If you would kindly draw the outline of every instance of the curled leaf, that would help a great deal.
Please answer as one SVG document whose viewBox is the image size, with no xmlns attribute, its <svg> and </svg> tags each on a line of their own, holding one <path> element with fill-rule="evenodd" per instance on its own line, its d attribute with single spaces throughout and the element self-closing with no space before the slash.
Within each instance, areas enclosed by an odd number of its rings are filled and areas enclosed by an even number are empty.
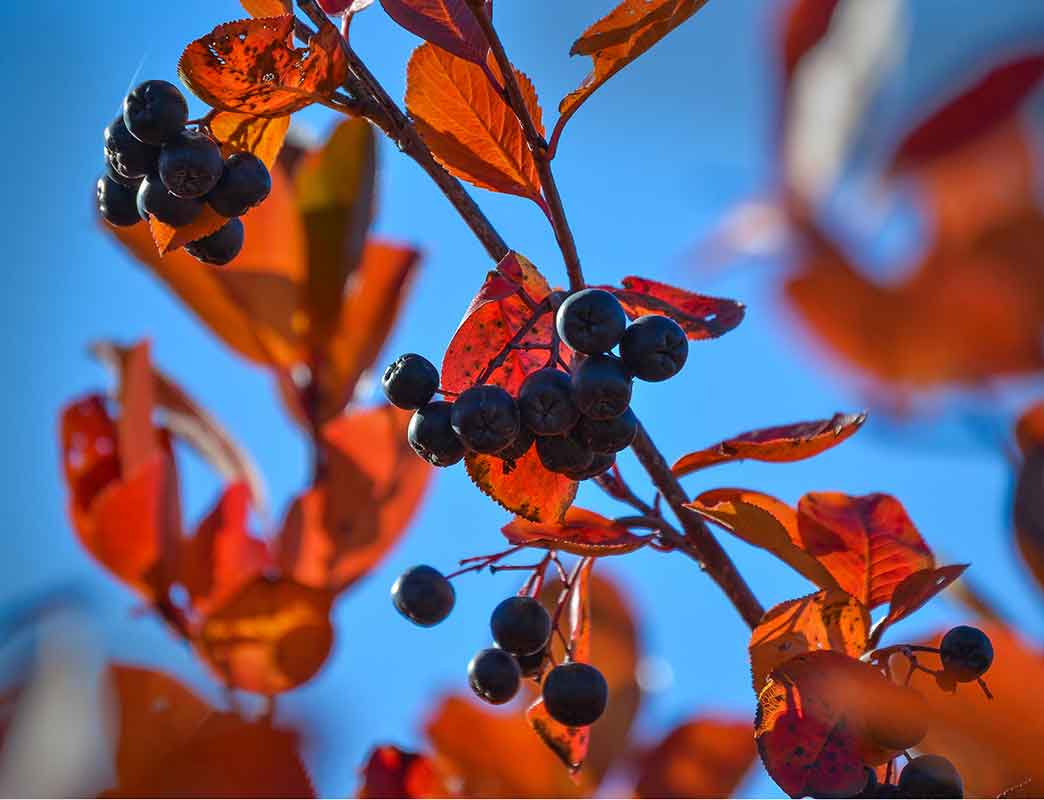
<svg viewBox="0 0 1044 800">
<path fill-rule="evenodd" d="M 380 0 L 387 14 L 402 27 L 447 52 L 481 66 L 485 61 L 490 48 L 467 0 Z M 484 5 L 491 7 L 491 2 Z"/>
<path fill-rule="evenodd" d="M 568 509 L 562 522 L 554 523 L 534 523 L 524 518 L 518 517 L 503 527 L 501 531 L 511 544 L 555 549 L 583 556 L 603 556 L 629 553 L 645 545 L 650 537 L 634 535 L 625 527 L 594 512 L 574 506 Z"/>
<path fill-rule="evenodd" d="M 959 578 L 967 568 L 969 564 L 961 564 L 935 568 L 926 568 L 910 574 L 897 585 L 891 595 L 888 615 L 874 625 L 871 642 L 875 644 L 880 641 L 883 634 L 888 627 L 913 613 Z"/>
<path fill-rule="evenodd" d="M 696 340 L 716 338 L 733 329 L 742 321 L 745 313 L 744 305 L 735 301 L 702 295 L 645 278 L 630 276 L 623 279 L 623 288 L 607 286 L 598 287 L 613 293 L 621 303 L 629 317 L 633 319 L 644 314 L 659 314 L 673 318 L 685 331 L 689 339 Z"/>
</svg>

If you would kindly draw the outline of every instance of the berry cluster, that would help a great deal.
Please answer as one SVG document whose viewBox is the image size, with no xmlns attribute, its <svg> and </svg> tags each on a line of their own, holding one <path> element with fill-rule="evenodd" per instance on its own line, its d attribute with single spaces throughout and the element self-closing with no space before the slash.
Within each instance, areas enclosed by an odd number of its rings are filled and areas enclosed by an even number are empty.
<svg viewBox="0 0 1044 800">
<path fill-rule="evenodd" d="M 271 191 L 271 177 L 264 163 L 250 153 L 237 153 L 225 160 L 217 143 L 205 131 L 188 129 L 188 103 L 176 86 L 162 80 L 147 80 L 125 97 L 122 111 L 104 131 L 105 172 L 97 182 L 98 209 L 102 217 L 115 226 L 129 226 L 153 216 L 172 227 L 184 227 L 196 221 L 206 204 L 229 221 L 215 232 L 186 245 L 186 251 L 202 262 L 219 265 L 229 263 L 243 247 L 244 231 L 240 216 L 263 201 Z"/>
<path fill-rule="evenodd" d="M 858 797 L 863 798 L 960 798 L 964 796 L 963 782 L 954 765 L 947 759 L 938 755 L 927 754 L 917 756 L 909 760 L 901 772 L 897 784 L 879 783 L 875 771 L 870 768 L 866 768 L 867 782 L 865 787 Z"/>
<path fill-rule="evenodd" d="M 497 385 L 475 385 L 462 392 L 454 401 L 432 400 L 440 384 L 438 371 L 427 359 L 413 353 L 401 356 L 387 368 L 381 384 L 391 404 L 416 411 L 409 427 L 409 442 L 418 455 L 437 466 L 449 466 L 460 461 L 467 452 L 495 454 L 509 463 L 524 456 L 533 445 L 544 468 L 578 481 L 598 476 L 614 465 L 616 453 L 628 447 L 636 436 L 638 423 L 630 407 L 633 378 L 657 383 L 678 374 L 688 355 L 688 339 L 679 325 L 667 316 L 645 315 L 629 325 L 621 304 L 609 291 L 586 288 L 567 297 L 557 310 L 555 324 L 558 338 L 577 355 L 569 373 L 552 364 L 527 376 L 516 397 Z M 619 344 L 619 356 L 609 353 Z"/>
</svg>

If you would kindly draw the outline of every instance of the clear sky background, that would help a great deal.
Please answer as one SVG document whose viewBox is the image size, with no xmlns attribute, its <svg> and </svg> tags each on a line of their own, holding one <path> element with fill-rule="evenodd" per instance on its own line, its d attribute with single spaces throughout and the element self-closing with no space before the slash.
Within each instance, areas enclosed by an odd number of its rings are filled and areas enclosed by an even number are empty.
<svg viewBox="0 0 1044 800">
<path fill-rule="evenodd" d="M 108 377 L 85 353 L 92 339 L 152 337 L 154 359 L 218 417 L 252 453 L 267 479 L 277 517 L 306 479 L 305 448 L 279 407 L 270 377 L 235 357 L 93 223 L 93 185 L 101 166 L 102 132 L 129 86 L 148 77 L 173 80 L 181 47 L 221 22 L 244 16 L 236 0 L 181 0 L 175 3 L 108 0 L 104 3 L 14 4 L 7 11 L 12 35 L 0 54 L 8 115 L 3 131 L 7 189 L 0 200 L 8 265 L 3 274 L 2 404 L 6 453 L 0 465 L 0 613 L 61 584 L 79 586 L 88 604 L 93 634 L 111 658 L 170 668 L 204 692 L 215 691 L 205 670 L 153 620 L 133 615 L 135 599 L 88 559 L 66 521 L 55 425 L 61 406 L 79 393 L 108 386 Z M 634 406 L 669 459 L 740 431 L 862 408 L 866 400 L 824 365 L 784 311 L 774 290 L 778 263 L 745 264 L 709 280 L 685 258 L 689 247 L 727 207 L 766 186 L 771 174 L 774 65 L 767 24 L 777 4 L 768 0 L 712 0 L 705 10 L 600 90 L 568 126 L 555 168 L 590 282 L 609 283 L 634 273 L 741 300 L 749 306 L 746 322 L 719 341 L 695 343 L 683 374 L 667 384 L 636 386 Z M 284 719 L 307 719 L 319 734 L 306 757 L 323 794 L 350 794 L 364 753 L 379 741 L 417 747 L 425 708 L 441 691 L 465 691 L 466 661 L 488 640 L 487 616 L 497 601 L 516 590 L 517 575 L 468 576 L 458 583 L 458 607 L 448 622 L 428 632 L 412 627 L 396 615 L 388 600 L 388 586 L 407 565 L 426 561 L 447 571 L 459 558 L 498 550 L 507 514 L 477 492 L 460 468 L 441 471 L 406 537 L 380 567 L 338 602 L 335 653 L 317 679 L 280 702 Z M 1044 637 L 1041 600 L 1013 551 L 1009 523 L 1011 476 L 997 443 L 972 434 L 951 416 L 914 437 L 877 418 L 845 446 L 795 465 L 734 464 L 686 480 L 692 493 L 716 486 L 748 486 L 794 501 L 807 490 L 886 491 L 899 497 L 942 562 L 973 561 L 972 577 L 1033 636 Z M 691 715 L 710 710 L 753 715 L 744 625 L 711 582 L 687 558 L 649 551 L 598 565 L 623 583 L 637 613 L 647 655 L 673 676 L 644 706 L 638 730 L 651 739 Z M 382 142 L 377 232 L 420 245 L 426 255 L 404 315 L 382 359 L 414 349 L 437 361 L 489 265 L 485 254 L 419 168 Z M 917 110 L 919 101 L 1001 41 L 1044 34 L 1044 8 L 1031 0 L 913 0 L 910 48 L 876 118 L 888 137 Z M 566 57 L 573 38 L 613 5 L 609 0 L 500 0 L 496 14 L 510 54 L 535 83 L 550 120 L 558 99 L 585 75 L 590 62 Z M 540 210 L 527 201 L 475 192 L 507 240 L 561 284 L 565 272 Z M 356 46 L 395 95 L 402 96 L 405 60 L 416 42 L 374 7 L 352 29 Z M 810 591 L 807 583 L 759 551 L 727 539 L 725 545 L 766 606 Z M 190 457 L 183 469 L 186 510 L 193 519 L 212 502 L 218 488 L 212 473 Z M 968 615 L 940 598 L 889 636 L 902 642 Z M 336 120 L 322 108 L 295 115 L 295 121 L 322 136 Z M 578 502 L 610 514 L 623 512 L 593 488 L 584 487 Z M 744 793 L 779 795 L 759 766 Z M 620 464 L 637 486 L 641 476 L 629 453 Z"/>
</svg>

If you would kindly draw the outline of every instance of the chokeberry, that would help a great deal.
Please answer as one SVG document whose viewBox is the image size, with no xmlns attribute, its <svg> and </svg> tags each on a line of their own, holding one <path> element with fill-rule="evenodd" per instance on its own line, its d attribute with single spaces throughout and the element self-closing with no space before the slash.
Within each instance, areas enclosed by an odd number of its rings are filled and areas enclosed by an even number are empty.
<svg viewBox="0 0 1044 800">
<path fill-rule="evenodd" d="M 136 224 L 140 221 L 137 209 L 135 190 L 115 181 L 106 174 L 97 180 L 97 201 L 99 213 L 109 223 L 116 226 L 128 226 Z"/>
<path fill-rule="evenodd" d="M 911 798 L 963 798 L 963 782 L 957 770 L 949 760 L 941 756 L 928 754 L 917 756 L 909 761 L 903 769 L 899 777 L 898 785 L 900 796 Z"/>
<path fill-rule="evenodd" d="M 677 374 L 685 364 L 688 354 L 688 340 L 683 329 L 671 318 L 660 315 L 647 315 L 639 318 L 628 327 L 620 341 L 620 354 L 623 361 L 633 374 L 643 380 L 653 382 L 666 380 Z"/>
<path fill-rule="evenodd" d="M 625 449 L 632 443 L 636 435 L 638 422 L 636 415 L 629 407 L 622 415 L 605 420 L 598 420 L 587 417 L 582 417 L 576 428 L 577 437 L 595 453 L 615 453 Z"/>
<path fill-rule="evenodd" d="M 127 178 L 117 172 L 108 158 L 106 156 L 105 163 L 105 175 L 112 180 L 119 184 L 136 192 L 143 179 L 141 177 L 135 178 Z"/>
<path fill-rule="evenodd" d="M 983 675 L 991 666 L 994 654 L 990 639 L 984 632 L 976 628 L 962 625 L 952 629 L 944 636 L 940 645 L 940 655 L 944 669 L 958 682 L 964 683 L 974 681 Z"/>
<path fill-rule="evenodd" d="M 423 406 L 414 413 L 408 428 L 408 441 L 416 453 L 434 466 L 447 467 L 459 462 L 465 455 L 465 447 L 451 425 L 452 404 L 446 401 L 432 401 Z"/>
<path fill-rule="evenodd" d="M 558 722 L 571 727 L 590 725 L 600 718 L 605 709 L 608 699 L 608 686 L 601 672 L 589 664 L 577 662 L 571 662 L 557 666 L 550 671 L 544 681 L 542 695 L 545 707 L 549 715 Z"/>
<path fill-rule="evenodd" d="M 558 473 L 575 472 L 588 468 L 594 460 L 594 453 L 580 441 L 574 434 L 570 433 L 562 436 L 538 437 L 536 441 L 536 449 L 542 465 L 549 471 Z"/>
<path fill-rule="evenodd" d="M 415 353 L 407 353 L 400 356 L 385 369 L 381 384 L 385 395 L 392 404 L 401 409 L 415 410 L 430 402 L 438 388 L 439 380 L 439 372 L 429 360 Z"/>
<path fill-rule="evenodd" d="M 556 328 L 563 342 L 574 351 L 591 355 L 607 352 L 619 342 L 627 325 L 627 317 L 618 300 L 609 292 L 599 289 L 584 289 L 570 295 L 560 306 L 556 315 Z"/>
<path fill-rule="evenodd" d="M 505 448 L 497 453 L 497 456 L 506 462 L 513 462 L 523 457 L 530 449 L 533 445 L 536 437 L 529 429 L 521 425 L 519 431 L 514 441 Z"/>
<path fill-rule="evenodd" d="M 170 193 L 156 174 L 151 174 L 144 179 L 138 189 L 137 206 L 143 217 L 154 216 L 159 220 L 174 227 L 183 227 L 193 222 L 200 214 L 204 205 L 202 200 L 179 198 Z"/>
<path fill-rule="evenodd" d="M 547 658 L 547 646 L 534 653 L 518 656 L 516 658 L 523 677 L 537 677 L 542 673 L 544 664 Z"/>
<path fill-rule="evenodd" d="M 122 115 L 115 118 L 104 130 L 104 145 L 106 161 L 117 174 L 126 179 L 140 179 L 155 169 L 159 154 L 159 148 L 140 141 L 128 131 Z"/>
<path fill-rule="evenodd" d="M 249 153 L 235 153 L 226 160 L 219 180 L 207 196 L 207 201 L 216 212 L 227 217 L 240 216 L 266 199 L 271 190 L 271 176 L 263 161 Z"/>
<path fill-rule="evenodd" d="M 521 385 L 518 396 L 518 404 L 521 417 L 521 423 L 535 434 L 542 436 L 559 435 L 567 432 L 574 426 L 580 417 L 580 413 L 572 397 L 572 386 L 570 376 L 563 371 L 553 368 L 545 368 L 530 374 Z"/>
<path fill-rule="evenodd" d="M 126 96 L 123 106 L 123 118 L 128 131 L 137 139 L 150 145 L 161 145 L 173 138 L 183 129 L 188 119 L 188 105 L 180 90 L 171 83 L 160 80 L 150 80 L 139 85 Z"/>
<path fill-rule="evenodd" d="M 224 164 L 219 147 L 210 137 L 201 132 L 185 129 L 162 147 L 158 162 L 158 173 L 164 184 L 173 195 L 184 198 L 200 198 L 212 190 L 221 178 Z"/>
<path fill-rule="evenodd" d="M 505 599 L 494 610 L 491 616 L 490 625 L 494 640 L 499 647 L 514 655 L 524 655 L 531 654 L 543 649 L 549 639 L 552 625 L 550 616 L 547 611 L 536 599 L 530 597 L 516 596 Z"/>
<path fill-rule="evenodd" d="M 520 667 L 514 656 L 500 648 L 489 648 L 480 651 L 474 656 L 468 666 L 469 685 L 476 695 L 487 702 L 496 705 L 506 703 L 516 695 L 521 683 L 521 672 Z"/>
<path fill-rule="evenodd" d="M 504 449 L 515 440 L 520 427 L 519 410 L 515 399 L 504 389 L 495 385 L 479 385 L 466 390 L 454 401 L 451 420 L 453 428 L 465 446 L 474 452 L 492 454 Z"/>
<path fill-rule="evenodd" d="M 591 464 L 581 470 L 570 470 L 563 473 L 565 476 L 575 481 L 581 481 L 596 477 L 602 474 L 611 468 L 615 463 L 616 458 L 614 454 L 610 454 L 594 453 Z"/>
<path fill-rule="evenodd" d="M 391 589 L 391 596 L 396 609 L 405 617 L 419 626 L 430 627 L 442 622 L 451 612 L 455 603 L 455 592 L 450 582 L 438 570 L 426 565 L 418 565 L 407 570 L 398 577 Z"/>
<path fill-rule="evenodd" d="M 239 218 L 231 218 L 221 228 L 207 236 L 185 245 L 186 252 L 204 263 L 216 265 L 225 265 L 238 255 L 244 243 L 244 226 Z"/>
<path fill-rule="evenodd" d="M 620 359 L 610 355 L 595 355 L 587 358 L 574 369 L 572 381 L 575 401 L 582 413 L 589 418 L 602 420 L 620 416 L 628 409 L 632 390 L 632 378 L 630 372 Z"/>
</svg>

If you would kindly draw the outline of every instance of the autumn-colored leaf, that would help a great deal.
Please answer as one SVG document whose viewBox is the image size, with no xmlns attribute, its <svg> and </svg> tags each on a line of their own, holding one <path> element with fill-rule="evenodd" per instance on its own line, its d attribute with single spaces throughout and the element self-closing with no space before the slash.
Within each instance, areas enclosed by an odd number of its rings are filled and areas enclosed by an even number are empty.
<svg viewBox="0 0 1044 800">
<path fill-rule="evenodd" d="M 481 66 L 485 62 L 489 49 L 486 39 L 467 0 L 380 0 L 387 14 L 401 26 L 419 37 L 456 56 Z M 491 6 L 491 2 L 485 4 L 487 8 Z"/>
<path fill-rule="evenodd" d="M 1013 517 L 1017 545 L 1021 556 L 1040 586 L 1044 588 L 1044 449 L 1036 449 L 1028 453 L 1018 472 L 1015 490 Z"/>
<path fill-rule="evenodd" d="M 1022 455 L 1027 458 L 1035 451 L 1044 449 L 1044 403 L 1036 403 L 1021 414 L 1016 423 L 1015 430 L 1015 438 Z"/>
<path fill-rule="evenodd" d="M 756 755 L 750 721 L 700 716 L 675 727 L 664 739 L 642 756 L 635 792 L 637 798 L 721 798 L 733 796 L 751 767 Z"/>
<path fill-rule="evenodd" d="M 752 633 L 749 645 L 754 691 L 758 693 L 763 688 L 770 673 L 791 658 L 804 653 L 820 650 L 830 650 L 858 658 L 866 651 L 870 625 L 870 615 L 865 606 L 856 599 L 842 590 L 835 589 L 822 591 L 776 605 L 766 613 Z"/>
<path fill-rule="evenodd" d="M 304 584 L 340 592 L 371 570 L 398 540 L 418 508 L 431 475 L 431 466 L 415 456 L 407 442 L 406 431 L 411 415 L 388 405 L 347 414 L 330 422 L 323 430 L 324 449 L 327 457 L 326 474 L 317 485 L 294 501 L 275 544 L 278 563 L 284 572 Z"/>
<path fill-rule="evenodd" d="M 520 123 L 511 108 L 494 88 L 482 67 L 458 57 L 432 44 L 425 44 L 415 50 L 410 59 L 407 70 L 406 106 L 422 138 L 437 160 L 452 174 L 481 188 L 527 197 L 542 204 L 539 175 Z M 527 77 L 516 69 L 516 75 L 524 100 L 538 131 L 542 133 L 541 113 L 535 90 Z"/>
<path fill-rule="evenodd" d="M 518 516 L 502 528 L 502 532 L 511 544 L 560 550 L 583 556 L 603 556 L 629 553 L 645 545 L 650 537 L 635 535 L 624 526 L 594 512 L 575 507 L 567 509 L 563 522 L 553 523 L 534 523 Z"/>
<path fill-rule="evenodd" d="M 117 423 L 117 435 L 119 455 L 122 469 L 127 474 L 133 473 L 152 459 L 158 450 L 157 435 L 153 424 L 154 390 L 150 358 L 150 348 L 147 339 L 128 350 L 118 389 L 120 413 Z"/>
<path fill-rule="evenodd" d="M 162 221 L 154 215 L 149 219 L 148 224 L 156 247 L 161 256 L 177 250 L 187 244 L 210 235 L 218 230 L 228 223 L 228 219 L 215 212 L 209 205 L 205 205 L 200 213 L 193 222 L 185 226 L 175 227 Z"/>
<path fill-rule="evenodd" d="M 288 578 L 270 578 L 262 576 L 253 579 L 206 617 L 201 626 L 195 643 L 201 655 L 228 686 L 267 695 L 274 695 L 296 687 L 312 678 L 324 664 L 333 643 L 333 630 L 329 617 L 333 596 L 330 592 L 305 586 Z"/>
<path fill-rule="evenodd" d="M 820 492 L 803 495 L 798 506 L 798 527 L 802 547 L 826 567 L 842 589 L 857 598 L 870 610 L 890 600 L 895 589 L 906 577 L 920 570 L 934 567 L 934 557 L 898 500 L 886 494 L 851 496 L 836 492 Z"/>
<path fill-rule="evenodd" d="M 270 117 L 261 117 L 243 113 L 227 111 L 217 111 L 209 122 L 209 129 L 220 144 L 225 158 L 240 152 L 251 153 L 264 162 L 270 171 L 274 168 L 290 124 L 290 116 Z"/>
<path fill-rule="evenodd" d="M 745 432 L 707 448 L 686 455 L 676 461 L 672 468 L 675 475 L 680 477 L 712 465 L 736 460 L 749 459 L 768 462 L 790 462 L 812 457 L 843 442 L 860 428 L 866 418 L 866 414 L 845 414 L 837 413 L 831 419 L 792 424 Z"/>
<path fill-rule="evenodd" d="M 587 29 L 571 48 L 570 55 L 588 55 L 592 57 L 594 68 L 579 88 L 564 97 L 559 106 L 561 118 L 557 126 L 562 127 L 588 97 L 610 78 L 634 60 L 703 7 L 707 0 L 624 0 L 613 11 Z"/>
<path fill-rule="evenodd" d="M 736 327 L 744 318 L 745 308 L 741 303 L 730 300 L 701 295 L 663 283 L 630 275 L 622 280 L 623 288 L 608 286 L 597 287 L 613 293 L 621 303 L 629 317 L 633 319 L 646 314 L 657 314 L 671 317 L 684 329 L 689 339 L 699 340 L 719 337 Z"/>
<path fill-rule="evenodd" d="M 239 0 L 245 9 L 251 16 L 260 18 L 281 16 L 291 14 L 293 9 L 292 0 Z"/>
<path fill-rule="evenodd" d="M 116 427 L 107 410 L 104 399 L 98 395 L 89 395 L 68 405 L 62 410 L 60 426 L 60 441 L 62 462 L 65 481 L 69 491 L 69 514 L 74 527 L 81 538 L 92 535 L 91 513 L 95 501 L 106 488 L 119 480 L 121 473 Z"/>
<path fill-rule="evenodd" d="M 430 798 L 451 796 L 439 769 L 429 756 L 406 751 L 391 745 L 383 745 L 373 749 L 361 771 L 362 784 L 355 796 L 377 800 L 385 798 Z"/>
<path fill-rule="evenodd" d="M 896 586 L 891 597 L 888 615 L 874 625 L 871 638 L 871 646 L 876 646 L 888 627 L 913 613 L 959 578 L 967 568 L 969 564 L 959 564 L 942 567 L 923 569 L 909 575 Z"/>
<path fill-rule="evenodd" d="M 578 483 L 562 475 L 544 469 L 534 447 L 514 463 L 513 468 L 501 459 L 490 455 L 468 454 L 465 459 L 467 474 L 479 489 L 506 509 L 527 520 L 537 523 L 557 523 L 561 521 L 576 495 Z"/>
</svg>

